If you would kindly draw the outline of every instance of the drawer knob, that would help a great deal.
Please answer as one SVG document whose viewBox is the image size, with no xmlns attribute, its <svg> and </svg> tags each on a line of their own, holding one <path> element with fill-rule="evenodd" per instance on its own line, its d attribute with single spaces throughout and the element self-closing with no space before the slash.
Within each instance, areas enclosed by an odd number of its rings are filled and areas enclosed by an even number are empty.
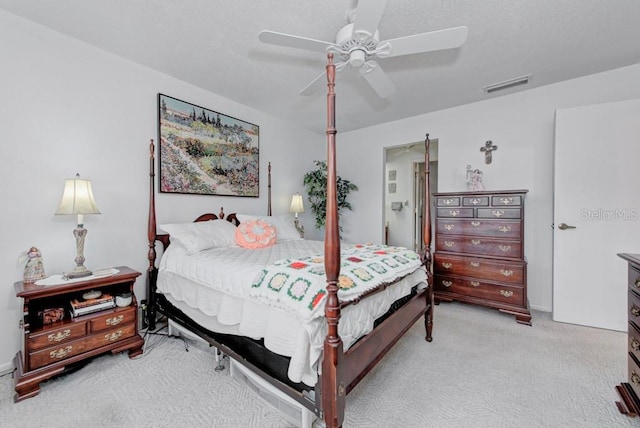
<svg viewBox="0 0 640 428">
<path fill-rule="evenodd" d="M 481 241 L 477 239 L 472 239 L 471 242 L 473 245 L 480 245 L 481 243 Z"/>
<path fill-rule="evenodd" d="M 630 345 L 632 349 L 636 351 L 640 350 L 640 341 L 639 341 L 634 337 L 632 337 L 630 341 Z"/>
<path fill-rule="evenodd" d="M 470 281 L 470 283 L 473 287 L 477 287 L 480 286 L 480 282 L 476 281 Z"/>
<path fill-rule="evenodd" d="M 633 372 L 632 372 L 630 376 L 630 381 L 635 384 L 637 385 L 640 384 L 640 377 L 637 373 Z"/>
<path fill-rule="evenodd" d="M 509 205 L 513 203 L 513 198 L 511 197 L 504 197 L 500 199 L 500 202 L 504 205 Z"/>
<path fill-rule="evenodd" d="M 640 288 L 640 278 L 637 278 L 634 282 L 634 286 L 637 288 Z"/>
<path fill-rule="evenodd" d="M 450 248 L 454 246 L 455 242 L 453 241 L 444 241 L 444 244 L 445 246 Z"/>
<path fill-rule="evenodd" d="M 509 298 L 513 296 L 513 291 L 504 290 L 500 290 L 500 294 L 505 297 Z"/>
<path fill-rule="evenodd" d="M 477 221 L 471 221 L 471 225 L 475 227 L 477 227 L 481 225 L 481 222 Z"/>
<path fill-rule="evenodd" d="M 71 332 L 69 329 L 65 329 L 54 334 L 49 334 L 47 337 L 49 342 L 59 342 L 65 339 L 70 336 Z"/>
<path fill-rule="evenodd" d="M 500 245 L 498 246 L 501 251 L 506 252 L 510 251 L 511 247 L 510 245 Z"/>
<path fill-rule="evenodd" d="M 452 263 L 444 262 L 443 261 L 442 265 L 445 269 L 449 269 L 453 266 Z"/>
<path fill-rule="evenodd" d="M 640 308 L 639 308 L 634 304 L 633 304 L 630 310 L 630 313 L 634 316 L 636 317 L 640 315 Z"/>
<path fill-rule="evenodd" d="M 509 270 L 501 269 L 500 272 L 503 276 L 508 277 L 513 275 L 513 270 Z"/>
<path fill-rule="evenodd" d="M 506 233 L 511 231 L 511 227 L 509 226 L 499 226 L 498 228 L 500 232 Z"/>
<path fill-rule="evenodd" d="M 453 283 L 452 281 L 444 280 L 443 279 L 442 284 L 442 285 L 446 287 L 450 287 L 454 284 Z"/>
<path fill-rule="evenodd" d="M 447 231 L 450 231 L 454 229 L 455 225 L 453 224 L 445 224 L 445 226 L 444 226 Z"/>
<path fill-rule="evenodd" d="M 119 316 L 106 319 L 106 324 L 112 326 L 118 325 L 120 323 L 124 320 L 124 316 L 123 315 L 119 315 Z"/>
<path fill-rule="evenodd" d="M 107 334 L 104 336 L 105 340 L 110 341 L 115 341 L 119 339 L 122 335 L 122 330 L 118 330 L 118 331 L 108 334 Z"/>
<path fill-rule="evenodd" d="M 505 213 L 505 211 L 503 210 L 492 210 L 492 215 L 499 218 L 503 216 Z"/>
<path fill-rule="evenodd" d="M 73 348 L 70 345 L 60 349 L 59 350 L 55 350 L 50 352 L 50 358 L 55 359 L 59 359 L 64 358 L 71 352 Z"/>
<path fill-rule="evenodd" d="M 460 215 L 460 211 L 458 210 L 450 210 L 449 212 L 451 216 L 456 217 L 456 216 Z"/>
<path fill-rule="evenodd" d="M 473 267 L 479 267 L 480 265 L 480 263 L 478 262 L 472 262 L 474 261 L 470 262 L 470 265 Z"/>
</svg>

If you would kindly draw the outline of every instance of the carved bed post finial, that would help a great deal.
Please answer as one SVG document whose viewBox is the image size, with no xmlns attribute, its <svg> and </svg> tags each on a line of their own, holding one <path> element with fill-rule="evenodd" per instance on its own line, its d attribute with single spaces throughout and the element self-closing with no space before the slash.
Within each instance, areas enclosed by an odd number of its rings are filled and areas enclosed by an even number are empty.
<svg viewBox="0 0 640 428">
<path fill-rule="evenodd" d="M 220 209 L 219 216 L 218 214 L 219 218 L 220 219 L 224 219 L 225 216 L 223 207 L 221 207 Z"/>
</svg>

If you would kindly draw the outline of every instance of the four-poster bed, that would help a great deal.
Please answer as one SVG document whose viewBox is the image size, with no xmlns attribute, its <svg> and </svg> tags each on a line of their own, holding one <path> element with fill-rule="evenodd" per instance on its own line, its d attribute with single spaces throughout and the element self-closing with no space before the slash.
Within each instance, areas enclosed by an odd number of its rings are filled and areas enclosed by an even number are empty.
<svg viewBox="0 0 640 428">
<path fill-rule="evenodd" d="M 280 240 L 269 249 L 248 250 L 262 255 L 269 254 L 271 258 L 293 251 L 287 260 L 296 269 L 315 263 L 322 268 L 323 285 L 308 307 L 319 308 L 319 314 L 300 319 L 291 314 L 282 300 L 266 302 L 257 301 L 261 291 L 258 282 L 249 283 L 242 292 L 229 286 L 230 277 L 226 276 L 219 289 L 212 290 L 204 279 L 220 274 L 216 265 L 209 261 L 206 269 L 199 265 L 191 265 L 193 259 L 204 258 L 204 253 L 218 255 L 220 262 L 248 275 L 256 265 L 239 268 L 229 259 L 236 253 L 249 259 L 240 247 L 213 248 L 194 255 L 177 244 L 169 247 L 170 237 L 168 233 L 158 233 L 158 226 L 165 231 L 172 229 L 172 225 L 156 225 L 154 145 L 152 140 L 150 151 L 150 199 L 148 232 L 149 244 L 148 295 L 148 317 L 150 329 L 155 329 L 156 313 L 161 313 L 177 324 L 189 330 L 251 370 L 324 420 L 327 427 L 340 427 L 344 420 L 346 396 L 419 318 L 424 317 L 427 342 L 432 340 L 433 314 L 433 296 L 430 246 L 431 242 L 429 191 L 429 137 L 425 141 L 425 157 L 426 175 L 423 234 L 424 248 L 409 273 L 411 252 L 405 249 L 358 245 L 341 250 L 338 219 L 336 178 L 335 67 L 330 53 L 326 69 L 328 84 L 327 109 L 327 213 L 324 242 L 315 244 L 301 239 Z M 257 324 L 266 324 L 261 320 L 248 322 L 248 327 L 240 321 L 230 329 L 220 324 L 220 319 L 233 315 L 224 312 L 235 305 L 244 310 L 242 317 L 249 313 L 264 313 L 267 320 L 280 319 L 299 339 L 294 350 L 281 352 L 283 337 L 273 340 L 261 330 L 250 330 Z M 349 261 L 357 263 L 368 259 L 376 270 L 387 271 L 390 265 L 406 265 L 405 270 L 394 273 L 380 284 L 364 289 L 358 294 L 349 294 L 349 288 L 344 281 Z M 204 214 L 195 221 L 217 226 L 229 224 L 238 225 L 246 220 L 239 214 L 225 215 L 222 211 L 218 214 Z M 218 317 L 210 322 L 195 309 L 203 295 L 213 295 L 226 303 L 198 308 L 204 312 Z M 156 266 L 156 240 L 163 244 L 163 255 L 160 267 Z M 358 267 L 350 271 L 369 281 L 369 274 Z M 271 169 L 269 165 L 269 197 L 268 214 L 271 215 Z M 305 257 L 322 248 L 324 257 Z M 383 257 L 384 270 L 372 257 Z M 370 320 L 370 328 L 362 330 L 363 319 Z M 185 282 L 193 282 L 193 292 L 187 290 Z M 178 242 L 178 235 L 171 234 L 172 241 Z M 190 281 L 183 281 L 182 276 L 190 277 Z M 272 279 L 278 275 L 287 276 L 276 271 Z M 288 290 L 296 290 L 295 284 Z"/>
</svg>

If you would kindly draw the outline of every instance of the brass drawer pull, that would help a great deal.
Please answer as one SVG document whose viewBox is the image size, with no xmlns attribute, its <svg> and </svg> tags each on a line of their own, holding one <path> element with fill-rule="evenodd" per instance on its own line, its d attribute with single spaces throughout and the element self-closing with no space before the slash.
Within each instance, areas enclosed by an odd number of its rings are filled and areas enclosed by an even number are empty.
<svg viewBox="0 0 640 428">
<path fill-rule="evenodd" d="M 477 198 L 474 198 L 470 200 L 471 204 L 476 205 L 481 203 L 481 200 Z"/>
<path fill-rule="evenodd" d="M 452 205 L 455 201 L 454 199 L 446 199 L 442 200 L 443 204 L 449 206 L 447 205 Z"/>
<path fill-rule="evenodd" d="M 636 288 L 640 288 L 640 278 L 637 278 L 634 282 L 634 284 L 633 284 Z"/>
<path fill-rule="evenodd" d="M 105 340 L 109 341 L 113 341 L 117 340 L 121 337 L 123 333 L 122 330 L 118 330 L 117 332 L 114 332 L 110 334 L 107 334 L 104 336 Z"/>
<path fill-rule="evenodd" d="M 71 332 L 69 329 L 65 329 L 65 330 L 58 332 L 54 334 L 49 334 L 47 337 L 49 342 L 59 342 L 65 339 L 70 336 Z"/>
<path fill-rule="evenodd" d="M 470 281 L 470 283 L 473 287 L 477 287 L 480 286 L 480 282 L 476 281 Z"/>
<path fill-rule="evenodd" d="M 443 279 L 442 284 L 442 285 L 446 287 L 450 287 L 454 284 L 453 283 L 452 281 L 444 280 Z"/>
<path fill-rule="evenodd" d="M 501 269 L 500 272 L 503 276 L 508 277 L 513 275 L 513 270 L 509 270 Z"/>
<path fill-rule="evenodd" d="M 51 351 L 49 355 L 50 355 L 50 358 L 54 359 L 59 359 L 64 358 L 71 352 L 73 348 L 70 345 L 60 349 L 59 350 Z"/>
<path fill-rule="evenodd" d="M 508 298 L 513 296 L 513 291 L 501 290 L 500 289 L 500 294 L 503 296 Z"/>
<path fill-rule="evenodd" d="M 444 244 L 445 246 L 450 248 L 454 246 L 455 242 L 453 241 L 444 241 Z"/>
<path fill-rule="evenodd" d="M 498 228 L 500 232 L 506 233 L 511 231 L 511 227 L 509 226 L 499 226 Z"/>
<path fill-rule="evenodd" d="M 480 245 L 481 243 L 481 241 L 477 239 L 472 239 L 471 242 L 473 245 Z"/>
<path fill-rule="evenodd" d="M 451 216 L 455 217 L 459 215 L 460 213 L 460 211 L 458 210 L 450 210 L 449 213 Z"/>
<path fill-rule="evenodd" d="M 631 382 L 637 385 L 640 384 L 640 376 L 634 372 L 632 372 L 630 376 L 630 378 Z"/>
<path fill-rule="evenodd" d="M 505 213 L 505 211 L 503 210 L 492 210 L 492 215 L 499 218 L 503 216 Z"/>
<path fill-rule="evenodd" d="M 510 251 L 511 247 L 510 245 L 500 245 L 498 246 L 501 251 L 506 252 Z"/>
<path fill-rule="evenodd" d="M 477 221 L 471 221 L 471 225 L 475 227 L 477 227 L 481 225 L 481 222 Z"/>
<path fill-rule="evenodd" d="M 453 224 L 445 224 L 445 226 L 444 226 L 447 231 L 450 231 L 454 229 L 455 225 Z"/>
<path fill-rule="evenodd" d="M 630 310 L 630 313 L 634 316 L 636 317 L 640 315 L 640 308 L 639 308 L 634 304 L 633 304 Z"/>
<path fill-rule="evenodd" d="M 473 267 L 479 267 L 480 265 L 480 263 L 478 262 L 470 262 L 470 265 Z"/>
<path fill-rule="evenodd" d="M 453 265 L 452 263 L 444 262 L 443 261 L 442 266 L 446 269 L 450 269 Z"/>
<path fill-rule="evenodd" d="M 513 199 L 512 197 L 506 198 L 508 197 L 504 197 L 500 199 L 500 202 L 504 205 L 508 205 L 513 203 Z"/>
<path fill-rule="evenodd" d="M 634 350 L 636 351 L 640 350 L 640 341 L 638 341 L 635 337 L 631 337 L 630 343 L 630 347 Z"/>
<path fill-rule="evenodd" d="M 106 319 L 106 325 L 114 326 L 119 324 L 120 323 L 124 320 L 124 316 L 123 315 L 119 315 L 119 316 Z"/>
</svg>

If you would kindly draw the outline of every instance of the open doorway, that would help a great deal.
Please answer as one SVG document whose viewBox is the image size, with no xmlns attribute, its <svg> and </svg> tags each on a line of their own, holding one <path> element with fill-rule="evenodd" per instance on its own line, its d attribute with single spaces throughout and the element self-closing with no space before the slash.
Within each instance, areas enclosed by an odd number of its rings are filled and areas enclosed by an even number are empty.
<svg viewBox="0 0 640 428">
<path fill-rule="evenodd" d="M 419 251 L 422 246 L 422 217 L 424 198 L 424 142 L 420 141 L 399 146 L 384 147 L 384 188 L 383 192 L 384 216 L 384 241 L 386 245 L 401 246 Z M 437 192 L 438 141 L 432 138 L 430 146 L 430 193 Z"/>
</svg>

